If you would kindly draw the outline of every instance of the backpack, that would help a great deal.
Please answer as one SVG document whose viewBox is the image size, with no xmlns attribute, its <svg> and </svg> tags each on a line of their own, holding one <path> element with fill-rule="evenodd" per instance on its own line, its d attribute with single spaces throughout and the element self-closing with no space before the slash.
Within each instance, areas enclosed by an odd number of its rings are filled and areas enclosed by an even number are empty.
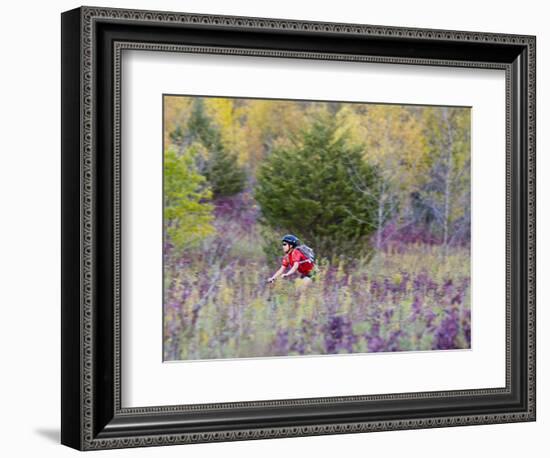
<svg viewBox="0 0 550 458">
<path fill-rule="evenodd" d="M 308 259 L 300 262 L 302 263 L 310 261 L 313 265 L 315 262 L 315 254 L 313 249 L 303 243 L 295 248 L 296 249 L 302 253 L 302 254 Z"/>
</svg>

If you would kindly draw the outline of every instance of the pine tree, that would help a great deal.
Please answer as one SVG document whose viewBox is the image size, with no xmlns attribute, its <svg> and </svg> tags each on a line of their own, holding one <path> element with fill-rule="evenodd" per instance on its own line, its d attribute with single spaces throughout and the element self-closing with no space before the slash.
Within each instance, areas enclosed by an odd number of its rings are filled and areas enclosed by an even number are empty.
<svg viewBox="0 0 550 458">
<path fill-rule="evenodd" d="M 194 100 L 193 110 L 187 124 L 186 129 L 185 138 L 188 143 L 199 142 L 209 151 L 219 150 L 223 148 L 219 131 L 213 126 L 210 119 L 205 112 L 204 103 L 201 97 Z"/>
<path fill-rule="evenodd" d="M 185 129 L 178 125 L 170 135 L 171 140 L 183 151 L 192 146 L 201 153 L 195 155 L 199 172 L 205 176 L 212 190 L 214 198 L 233 195 L 243 191 L 246 183 L 246 172 L 238 163 L 236 155 L 228 151 L 224 147 L 219 130 L 213 125 L 204 108 L 204 101 L 200 98 L 195 98 L 193 108 Z"/>
<path fill-rule="evenodd" d="M 236 156 L 228 153 L 223 148 L 211 151 L 206 167 L 205 175 L 213 190 L 214 197 L 231 196 L 243 191 L 246 181 L 246 174 L 243 168 L 239 167 Z"/>
<path fill-rule="evenodd" d="M 293 146 L 274 149 L 272 153 L 263 163 L 258 174 L 258 184 L 255 197 L 261 206 L 262 223 L 281 233 L 293 232 L 317 251 L 320 257 L 331 257 L 338 255 L 353 258 L 371 252 L 369 238 L 376 229 L 377 187 L 379 176 L 377 170 L 363 159 L 364 151 L 359 147 L 347 146 L 346 137 L 332 116 L 325 112 L 315 115 L 312 124 L 296 138 Z"/>
</svg>

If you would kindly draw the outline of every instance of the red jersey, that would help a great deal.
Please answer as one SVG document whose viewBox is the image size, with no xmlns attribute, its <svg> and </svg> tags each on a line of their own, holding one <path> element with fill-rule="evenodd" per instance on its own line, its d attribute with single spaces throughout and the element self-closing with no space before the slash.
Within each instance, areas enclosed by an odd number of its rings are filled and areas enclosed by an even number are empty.
<svg viewBox="0 0 550 458">
<path fill-rule="evenodd" d="M 297 271 L 298 272 L 304 275 L 308 274 L 312 271 L 313 267 L 313 263 L 298 249 L 293 249 L 291 252 L 283 257 L 282 266 L 286 268 L 293 266 L 295 262 L 298 262 L 299 264 Z"/>
</svg>

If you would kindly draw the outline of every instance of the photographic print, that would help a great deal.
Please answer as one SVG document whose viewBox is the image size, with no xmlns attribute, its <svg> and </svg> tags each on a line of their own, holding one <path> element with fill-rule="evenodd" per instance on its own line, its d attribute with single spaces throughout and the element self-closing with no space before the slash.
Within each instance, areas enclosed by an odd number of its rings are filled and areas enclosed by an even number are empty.
<svg viewBox="0 0 550 458">
<path fill-rule="evenodd" d="M 174 94 L 163 96 L 163 361 L 175 361 L 412 351 L 471 349 L 470 251 L 471 205 L 470 161 L 471 107 L 384 104 L 351 102 L 237 98 Z"/>
</svg>

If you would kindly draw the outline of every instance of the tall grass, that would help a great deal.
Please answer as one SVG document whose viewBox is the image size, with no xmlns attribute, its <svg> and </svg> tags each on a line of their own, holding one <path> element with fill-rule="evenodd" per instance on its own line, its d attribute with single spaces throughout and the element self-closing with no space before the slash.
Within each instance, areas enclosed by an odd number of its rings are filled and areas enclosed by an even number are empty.
<svg viewBox="0 0 550 458">
<path fill-rule="evenodd" d="M 250 226 L 247 234 L 250 242 L 242 244 L 246 237 L 235 237 L 239 244 L 223 238 L 236 236 L 228 231 L 220 238 L 193 255 L 168 255 L 165 260 L 164 359 L 171 360 L 226 358 L 445 349 L 470 348 L 470 257 L 468 248 L 452 248 L 444 261 L 441 247 L 417 244 L 399 252 L 381 252 L 368 264 L 359 259 L 352 265 L 321 260 L 315 281 L 305 289 L 299 280 L 279 280 L 273 284 L 267 284 L 266 280 L 278 266 L 267 266 L 261 252 L 254 248 L 256 234 Z"/>
</svg>

